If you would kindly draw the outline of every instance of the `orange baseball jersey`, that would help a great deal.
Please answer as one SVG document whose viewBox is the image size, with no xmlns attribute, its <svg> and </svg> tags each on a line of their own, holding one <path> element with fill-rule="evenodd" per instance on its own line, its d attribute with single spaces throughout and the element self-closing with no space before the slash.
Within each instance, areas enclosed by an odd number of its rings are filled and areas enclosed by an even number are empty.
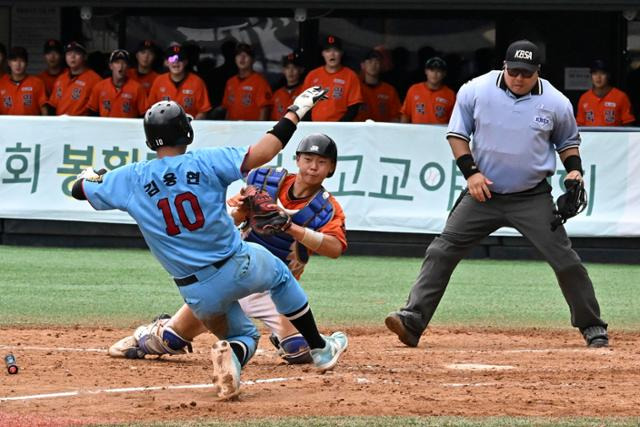
<svg viewBox="0 0 640 427">
<path fill-rule="evenodd" d="M 581 95 L 578 104 L 578 110 L 576 118 L 577 124 L 581 126 L 623 126 L 634 122 L 635 118 L 631 109 L 631 104 L 627 95 L 622 91 L 616 88 L 612 88 L 604 97 L 599 98 L 592 89 Z"/>
<path fill-rule="evenodd" d="M 328 73 L 323 65 L 311 71 L 304 80 L 303 87 L 320 86 L 328 90 L 328 99 L 318 103 L 311 111 L 311 115 L 312 121 L 339 121 L 345 114 L 349 106 L 363 102 L 361 87 L 360 81 L 356 73 L 347 67 L 343 67 L 338 71 L 334 73 Z"/>
<path fill-rule="evenodd" d="M 41 107 L 47 103 L 47 99 L 45 87 L 43 81 L 37 77 L 29 75 L 19 82 L 12 81 L 9 75 L 5 75 L 0 78 L 0 114 L 7 115 L 41 115 Z"/>
<path fill-rule="evenodd" d="M 455 92 L 446 86 L 442 86 L 439 90 L 430 90 L 424 81 L 411 86 L 408 91 L 401 109 L 402 115 L 409 117 L 410 123 L 427 124 L 448 124 L 456 99 Z"/>
<path fill-rule="evenodd" d="M 184 108 L 185 112 L 195 117 L 199 113 L 205 113 L 212 109 L 209 99 L 206 86 L 202 79 L 193 73 L 189 72 L 183 80 L 177 84 L 172 81 L 170 77 L 170 73 L 165 73 L 158 76 L 155 80 L 151 88 L 147 102 L 148 107 L 157 102 L 163 100 L 172 100 L 178 103 Z"/>
<path fill-rule="evenodd" d="M 127 71 L 127 75 L 130 79 L 134 80 L 139 83 L 140 83 L 144 90 L 146 95 L 148 95 L 153 84 L 155 80 L 159 74 L 154 71 L 150 71 L 149 73 L 145 74 L 140 74 L 136 68 L 129 68 Z"/>
<path fill-rule="evenodd" d="M 37 75 L 44 83 L 47 97 L 48 96 L 49 98 L 51 94 L 56 80 L 64 71 L 64 68 L 60 73 L 55 75 L 51 74 L 46 70 L 42 71 L 41 73 Z"/>
<path fill-rule="evenodd" d="M 377 85 L 372 86 L 362 82 L 361 84 L 363 99 L 363 103 L 355 120 L 360 121 L 371 119 L 377 122 L 391 122 L 400 118 L 400 113 L 401 103 L 398 94 L 394 87 L 387 83 L 382 82 Z"/>
<path fill-rule="evenodd" d="M 146 110 L 147 103 L 145 91 L 140 83 L 128 78 L 120 89 L 113 84 L 113 79 L 110 77 L 96 84 L 93 89 L 90 98 L 88 106 L 89 110 L 98 112 L 100 116 L 105 117 L 134 118 L 141 117 Z"/>
<path fill-rule="evenodd" d="M 56 81 L 48 102 L 52 106 L 56 109 L 56 114 L 60 115 L 64 114 L 76 116 L 87 114 L 88 110 L 87 106 L 92 89 L 101 79 L 99 75 L 90 69 L 87 69 L 79 75 L 74 76 L 68 71 L 61 74 Z"/>
<path fill-rule="evenodd" d="M 273 94 L 273 107 L 271 111 L 271 120 L 277 121 L 285 114 L 288 107 L 292 105 L 295 98 L 298 95 L 302 92 L 303 87 L 302 85 L 298 85 L 290 89 L 285 86 L 277 90 Z"/>
<path fill-rule="evenodd" d="M 236 75 L 227 80 L 223 98 L 222 105 L 227 111 L 226 120 L 258 120 L 260 116 L 260 112 L 262 108 L 272 105 L 272 94 L 270 86 L 264 77 L 256 72 L 252 72 L 248 77 L 241 79 Z"/>
</svg>

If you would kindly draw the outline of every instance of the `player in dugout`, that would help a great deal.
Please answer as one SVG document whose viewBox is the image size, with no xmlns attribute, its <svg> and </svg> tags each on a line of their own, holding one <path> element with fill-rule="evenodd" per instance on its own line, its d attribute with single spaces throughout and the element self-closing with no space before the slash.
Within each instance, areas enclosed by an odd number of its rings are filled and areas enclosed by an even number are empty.
<svg viewBox="0 0 640 427">
<path fill-rule="evenodd" d="M 172 100 L 178 103 L 185 111 L 196 119 L 205 119 L 207 114 L 212 109 L 209 99 L 206 87 L 202 79 L 194 73 L 188 71 L 186 54 L 181 46 L 174 45 L 169 47 L 165 53 L 165 65 L 169 71 L 160 75 L 155 79 L 148 96 L 148 106 L 162 100 Z"/>
<path fill-rule="evenodd" d="M 127 70 L 129 65 L 129 54 L 126 50 L 120 49 L 116 49 L 110 54 L 109 61 L 109 67 L 113 75 L 105 79 L 96 84 L 93 89 L 90 98 L 88 107 L 91 114 L 103 117 L 132 118 L 142 117 L 146 109 L 146 99 L 145 92 L 141 84 L 134 80 L 129 78 L 127 74 Z"/>
<path fill-rule="evenodd" d="M 40 78 L 27 74 L 28 59 L 28 55 L 27 51 L 24 47 L 14 46 L 10 50 L 7 57 L 10 73 L 0 78 L 0 114 L 7 115 L 47 115 L 47 101 L 45 85 Z"/>
<path fill-rule="evenodd" d="M 331 138 L 322 134 L 311 134 L 300 141 L 296 151 L 297 173 L 289 174 L 285 169 L 264 167 L 252 170 L 248 175 L 247 184 L 266 189 L 275 201 L 292 215 L 292 226 L 285 231 L 272 236 L 260 234 L 253 230 L 247 220 L 247 212 L 242 191 L 228 200 L 234 222 L 241 227 L 243 240 L 260 244 L 284 262 L 289 268 L 296 279 L 300 279 L 311 253 L 337 259 L 346 249 L 345 215 L 338 201 L 322 187 L 324 179 L 334 174 L 337 161 L 337 146 Z M 173 316 L 161 315 L 149 324 L 137 328 L 133 334 L 122 339 L 111 346 L 108 353 L 111 357 L 143 358 L 147 355 L 182 354 L 190 351 L 192 339 L 208 330 L 185 303 Z M 303 337 L 285 317 L 279 314 L 268 292 L 262 292 L 239 299 L 240 306 L 247 316 L 260 320 L 271 332 L 270 341 L 276 348 L 279 356 L 289 364 L 311 363 L 310 349 Z"/>
</svg>

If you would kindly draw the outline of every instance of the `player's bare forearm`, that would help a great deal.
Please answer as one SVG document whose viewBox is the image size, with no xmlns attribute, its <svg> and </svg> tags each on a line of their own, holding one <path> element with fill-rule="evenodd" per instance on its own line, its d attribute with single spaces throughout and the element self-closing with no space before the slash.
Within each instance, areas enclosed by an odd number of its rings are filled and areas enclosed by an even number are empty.
<svg viewBox="0 0 640 427">
<path fill-rule="evenodd" d="M 325 233 L 322 233 L 322 243 L 318 248 L 313 251 L 319 254 L 332 258 L 337 258 L 341 255 L 343 250 L 341 242 L 335 237 Z M 291 227 L 286 232 L 296 240 L 302 242 L 306 231 L 305 227 L 292 223 Z"/>
<path fill-rule="evenodd" d="M 272 160 L 283 148 L 283 144 L 277 137 L 270 133 L 267 133 L 255 144 L 251 146 L 243 165 L 243 170 L 247 171 L 265 164 Z M 296 125 L 299 121 L 298 116 L 292 112 L 287 112 L 284 117 L 291 121 Z"/>
</svg>

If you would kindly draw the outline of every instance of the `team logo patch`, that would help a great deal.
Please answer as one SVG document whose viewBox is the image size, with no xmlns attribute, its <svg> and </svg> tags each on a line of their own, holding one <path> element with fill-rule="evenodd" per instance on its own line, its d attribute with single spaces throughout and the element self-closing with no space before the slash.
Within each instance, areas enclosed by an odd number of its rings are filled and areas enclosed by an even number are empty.
<svg viewBox="0 0 640 427">
<path fill-rule="evenodd" d="M 131 105 L 130 101 L 125 101 L 122 105 L 122 109 L 123 113 L 130 113 L 131 111 Z"/>
<path fill-rule="evenodd" d="M 592 111 L 587 111 L 585 117 L 586 121 L 589 122 L 594 122 L 595 116 L 594 112 Z"/>
<path fill-rule="evenodd" d="M 82 93 L 82 89 L 80 88 L 73 88 L 71 95 L 72 99 L 76 100 L 80 99 L 81 93 Z"/>
<path fill-rule="evenodd" d="M 425 104 L 423 103 L 416 103 L 416 110 L 417 114 L 425 114 Z"/>
<path fill-rule="evenodd" d="M 12 103 L 12 98 L 10 97 L 4 97 L 3 100 L 3 104 L 5 108 L 11 108 L 13 104 Z"/>
<path fill-rule="evenodd" d="M 615 110 L 610 109 L 606 109 L 604 113 L 605 113 L 605 122 L 608 123 L 614 123 L 616 115 L 615 114 Z"/>
<path fill-rule="evenodd" d="M 250 106 L 252 102 L 252 97 L 251 93 L 246 93 L 242 95 L 242 101 L 241 101 L 243 106 Z"/>
<path fill-rule="evenodd" d="M 194 103 L 194 98 L 190 97 L 185 97 L 184 100 L 184 108 L 187 109 L 193 107 Z"/>
<path fill-rule="evenodd" d="M 111 104 L 110 100 L 103 100 L 103 109 L 106 111 L 110 112 L 111 110 Z"/>
<path fill-rule="evenodd" d="M 33 99 L 32 94 L 23 94 L 22 99 L 23 97 L 23 105 L 26 107 L 32 106 L 33 102 Z"/>
<path fill-rule="evenodd" d="M 446 112 L 445 106 L 437 105 L 435 107 L 435 113 L 436 117 L 441 118 L 442 118 L 445 116 Z"/>
<path fill-rule="evenodd" d="M 338 86 L 337 86 L 333 88 L 332 98 L 335 99 L 341 99 L 343 96 L 343 88 Z"/>
<path fill-rule="evenodd" d="M 533 55 L 531 51 L 525 50 L 519 49 L 521 50 L 517 50 L 514 55 L 514 58 L 520 59 L 531 60 L 533 59 Z"/>
</svg>

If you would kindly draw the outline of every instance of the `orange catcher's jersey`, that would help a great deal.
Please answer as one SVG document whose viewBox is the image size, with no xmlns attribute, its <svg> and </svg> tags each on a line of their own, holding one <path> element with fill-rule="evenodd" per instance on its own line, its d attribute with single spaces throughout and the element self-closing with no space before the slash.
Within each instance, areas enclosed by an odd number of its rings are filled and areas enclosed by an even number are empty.
<svg viewBox="0 0 640 427">
<path fill-rule="evenodd" d="M 138 72 L 137 68 L 129 68 L 127 71 L 127 77 L 139 83 L 143 88 L 145 92 L 145 96 L 148 96 L 151 88 L 155 80 L 159 74 L 154 71 L 150 71 L 149 73 L 143 74 Z"/>
<path fill-rule="evenodd" d="M 327 95 L 328 99 L 318 103 L 311 111 L 311 115 L 312 121 L 339 121 L 345 114 L 349 106 L 363 102 L 363 98 L 360 81 L 356 73 L 347 67 L 343 67 L 338 71 L 334 73 L 328 73 L 323 65 L 311 71 L 306 77 L 303 84 L 303 88 L 308 88 L 314 86 L 320 86 L 328 90 Z"/>
<path fill-rule="evenodd" d="M 578 110 L 576 119 L 578 126 L 621 126 L 633 123 L 635 119 L 631 109 L 631 104 L 627 95 L 622 91 L 616 88 L 612 88 L 604 97 L 599 98 L 592 89 L 581 95 L 578 104 Z"/>
<path fill-rule="evenodd" d="M 60 73 L 54 75 L 49 73 L 47 70 L 42 71 L 41 73 L 37 75 L 44 83 L 47 97 L 50 97 L 51 93 L 52 93 L 55 82 L 60 75 L 64 72 L 64 68 Z"/>
<path fill-rule="evenodd" d="M 184 108 L 185 112 L 195 117 L 198 113 L 205 113 L 212 109 L 209 99 L 206 86 L 202 79 L 193 73 L 189 72 L 185 78 L 177 84 L 171 80 L 170 73 L 165 73 L 158 76 L 155 80 L 151 88 L 147 102 L 148 107 L 159 101 L 166 100 L 172 100 L 178 103 Z"/>
<path fill-rule="evenodd" d="M 55 82 L 53 90 L 49 99 L 49 104 L 56 109 L 56 115 L 66 114 L 75 116 L 86 115 L 88 111 L 88 103 L 91 92 L 93 88 L 101 79 L 99 75 L 92 70 L 87 69 L 78 75 L 73 75 L 68 71 L 61 74 Z"/>
<path fill-rule="evenodd" d="M 223 98 L 222 105 L 227 111 L 226 120 L 259 120 L 261 109 L 272 105 L 272 92 L 270 86 L 264 77 L 256 72 L 252 72 L 248 77 L 241 79 L 236 75 L 230 78 L 226 84 Z"/>
<path fill-rule="evenodd" d="M 273 95 L 273 107 L 271 111 L 271 120 L 277 121 L 285 114 L 288 107 L 292 105 L 295 98 L 298 95 L 302 92 L 303 87 L 302 85 L 298 85 L 290 89 L 286 87 L 283 87 L 275 91 Z"/>
<path fill-rule="evenodd" d="M 398 121 L 400 117 L 401 102 L 395 88 L 388 83 L 382 82 L 374 86 L 362 82 L 361 88 L 364 101 L 355 120 L 362 121 L 369 119 L 379 122 L 387 122 Z"/>
<path fill-rule="evenodd" d="M 41 115 L 41 107 L 47 103 L 46 91 L 43 81 L 37 77 L 28 75 L 19 82 L 12 81 L 9 75 L 5 75 L 0 78 L 0 114 L 7 115 Z"/>
<path fill-rule="evenodd" d="M 439 90 L 431 90 L 424 81 L 413 85 L 409 88 L 401 110 L 402 115 L 409 118 L 410 123 L 425 124 L 447 124 L 450 119 L 456 99 L 455 92 L 446 86 L 442 86 Z"/>
<path fill-rule="evenodd" d="M 139 83 L 131 79 L 127 79 L 121 88 L 117 88 L 113 83 L 112 78 L 107 78 L 95 85 L 91 94 L 88 106 L 89 110 L 98 112 L 101 117 L 135 118 L 143 116 L 146 109 L 146 98 L 144 90 Z"/>
</svg>

